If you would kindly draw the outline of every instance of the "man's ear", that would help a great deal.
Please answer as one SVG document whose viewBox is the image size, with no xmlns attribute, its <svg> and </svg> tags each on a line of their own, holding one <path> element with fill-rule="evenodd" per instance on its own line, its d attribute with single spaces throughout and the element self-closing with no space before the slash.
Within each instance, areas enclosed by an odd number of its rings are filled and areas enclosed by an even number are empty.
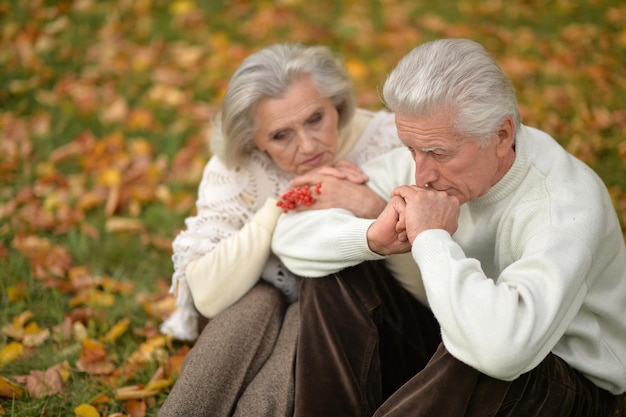
<svg viewBox="0 0 626 417">
<path fill-rule="evenodd" d="M 515 136 L 515 126 L 513 121 L 511 117 L 507 116 L 503 121 L 498 130 L 498 147 L 497 145 L 499 155 L 503 155 L 510 151 L 513 148 Z"/>
</svg>

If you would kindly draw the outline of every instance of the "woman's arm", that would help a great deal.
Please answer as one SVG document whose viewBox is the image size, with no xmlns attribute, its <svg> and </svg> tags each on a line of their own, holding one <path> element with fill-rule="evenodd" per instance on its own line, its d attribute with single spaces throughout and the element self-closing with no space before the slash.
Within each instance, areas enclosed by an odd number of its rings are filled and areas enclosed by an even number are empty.
<svg viewBox="0 0 626 417">
<path fill-rule="evenodd" d="M 269 256 L 271 237 L 277 220 L 281 211 L 276 205 L 276 200 L 269 198 L 249 222 L 230 236 L 220 241 L 214 248 L 199 259 L 189 263 L 186 269 L 187 281 L 193 297 L 194 303 L 199 312 L 206 317 L 212 318 L 235 302 L 254 286 L 260 277 Z"/>
</svg>

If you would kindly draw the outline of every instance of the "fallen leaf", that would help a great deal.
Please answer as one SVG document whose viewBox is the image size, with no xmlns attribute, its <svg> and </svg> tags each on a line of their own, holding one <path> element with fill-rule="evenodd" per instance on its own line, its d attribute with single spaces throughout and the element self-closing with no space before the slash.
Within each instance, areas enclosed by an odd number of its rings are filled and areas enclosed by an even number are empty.
<svg viewBox="0 0 626 417">
<path fill-rule="evenodd" d="M 148 390 L 144 388 L 139 385 L 132 385 L 119 388 L 115 390 L 115 399 L 119 401 L 143 399 L 157 395 L 161 390 Z"/>
<path fill-rule="evenodd" d="M 103 344 L 99 341 L 87 338 L 82 341 L 83 345 L 80 352 L 80 358 L 77 360 L 76 365 L 79 369 L 90 374 L 110 374 L 115 370 L 115 366 L 112 360 L 108 356 Z"/>
<path fill-rule="evenodd" d="M 6 345 L 0 352 L 0 368 L 8 363 L 13 361 L 17 359 L 22 355 L 24 350 L 24 346 L 19 342 L 13 341 Z"/>
<path fill-rule="evenodd" d="M 23 336 L 22 341 L 25 347 L 33 347 L 38 346 L 44 343 L 50 336 L 50 330 L 40 328 L 37 323 L 31 322 L 25 327 Z"/>
<path fill-rule="evenodd" d="M 78 406 L 74 409 L 74 412 L 77 417 L 100 417 L 100 414 L 97 409 L 93 406 L 92 405 L 83 403 Z"/>
<path fill-rule="evenodd" d="M 59 369 L 55 366 L 44 371 L 36 370 L 31 371 L 28 375 L 15 376 L 16 381 L 25 385 L 25 387 L 30 397 L 37 398 L 41 398 L 57 394 L 64 389 L 65 383 Z"/>
<path fill-rule="evenodd" d="M 144 417 L 146 413 L 147 407 L 146 402 L 142 399 L 133 399 L 126 401 L 125 406 L 131 417 Z"/>
<path fill-rule="evenodd" d="M 114 325 L 100 340 L 106 343 L 111 343 L 115 341 L 122 335 L 126 332 L 130 324 L 130 319 L 124 318 Z"/>
<path fill-rule="evenodd" d="M 21 398 L 23 394 L 23 388 L 0 375 L 0 397 L 9 398 Z"/>
</svg>

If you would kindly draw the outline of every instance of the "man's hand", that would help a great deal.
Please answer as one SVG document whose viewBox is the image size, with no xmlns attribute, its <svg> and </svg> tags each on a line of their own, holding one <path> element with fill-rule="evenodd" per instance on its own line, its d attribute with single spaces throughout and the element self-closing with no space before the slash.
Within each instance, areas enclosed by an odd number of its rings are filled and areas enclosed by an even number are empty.
<svg viewBox="0 0 626 417">
<path fill-rule="evenodd" d="M 408 185 L 396 188 L 392 193 L 392 196 L 402 198 L 406 205 L 404 209 L 404 225 L 409 242 L 412 244 L 416 237 L 425 230 L 434 229 L 442 229 L 453 235 L 458 226 L 458 220 L 460 212 L 460 206 L 457 198 L 449 195 L 442 191 L 438 191 L 431 189 Z"/>
<path fill-rule="evenodd" d="M 459 200 L 455 197 L 449 196 L 444 192 L 412 186 L 402 186 L 395 189 L 392 193 L 392 198 L 378 218 L 369 228 L 367 234 L 368 243 L 371 250 L 382 255 L 387 255 L 408 252 L 417 236 L 424 231 L 431 229 L 443 229 L 452 234 L 457 230 L 460 210 Z"/>
<path fill-rule="evenodd" d="M 404 214 L 406 207 L 405 201 L 400 196 L 394 196 L 373 224 L 369 228 L 367 232 L 368 245 L 372 251 L 382 255 L 386 255 L 409 252 L 412 246 L 406 236 Z"/>
</svg>

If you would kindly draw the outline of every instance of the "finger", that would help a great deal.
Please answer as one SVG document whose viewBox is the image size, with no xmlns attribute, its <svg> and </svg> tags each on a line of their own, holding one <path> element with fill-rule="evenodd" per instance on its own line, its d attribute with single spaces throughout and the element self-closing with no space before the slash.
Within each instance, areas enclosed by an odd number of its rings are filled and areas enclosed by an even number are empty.
<svg viewBox="0 0 626 417">
<path fill-rule="evenodd" d="M 338 160 L 334 165 L 335 167 L 345 169 L 359 170 L 360 172 L 360 167 L 356 164 L 353 162 L 346 160 Z"/>
</svg>

